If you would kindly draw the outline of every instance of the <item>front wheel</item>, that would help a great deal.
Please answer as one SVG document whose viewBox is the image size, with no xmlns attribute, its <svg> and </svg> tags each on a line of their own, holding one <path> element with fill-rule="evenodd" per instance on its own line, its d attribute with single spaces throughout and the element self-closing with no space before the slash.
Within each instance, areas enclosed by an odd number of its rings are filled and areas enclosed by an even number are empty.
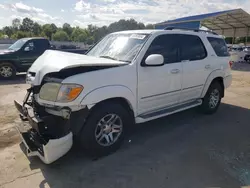
<svg viewBox="0 0 250 188">
<path fill-rule="evenodd" d="M 80 137 L 81 144 L 86 151 L 92 156 L 98 157 L 110 154 L 118 149 L 122 143 L 124 136 L 131 121 L 129 114 L 126 109 L 125 109 L 119 104 L 109 103 L 105 103 L 96 107 L 91 113 L 87 120 L 86 124 L 81 132 Z"/>
<path fill-rule="evenodd" d="M 203 97 L 203 102 L 201 106 L 202 111 L 206 114 L 212 114 L 216 112 L 221 102 L 222 94 L 222 89 L 221 85 L 217 82 L 215 82 L 211 84 L 204 98 Z"/>
<path fill-rule="evenodd" d="M 10 79 L 15 77 L 16 75 L 16 70 L 14 66 L 10 63 L 1 63 L 0 66 L 0 78 L 5 79 Z"/>
</svg>

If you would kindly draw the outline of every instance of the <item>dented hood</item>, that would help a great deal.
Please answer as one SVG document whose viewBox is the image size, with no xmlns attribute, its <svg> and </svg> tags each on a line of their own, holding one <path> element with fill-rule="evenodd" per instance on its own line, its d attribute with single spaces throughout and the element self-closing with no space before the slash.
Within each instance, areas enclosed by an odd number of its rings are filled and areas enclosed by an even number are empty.
<svg viewBox="0 0 250 188">
<path fill-rule="evenodd" d="M 117 66 L 127 64 L 129 63 L 109 59 L 103 58 L 94 57 L 85 55 L 72 53 L 53 50 L 46 50 L 32 65 L 28 71 L 28 72 L 32 72 L 36 75 L 34 79 L 32 79 L 34 85 L 39 85 L 43 77 L 48 73 L 62 71 L 60 70 L 77 67 L 82 67 L 87 66 L 85 67 L 96 66 Z"/>
</svg>

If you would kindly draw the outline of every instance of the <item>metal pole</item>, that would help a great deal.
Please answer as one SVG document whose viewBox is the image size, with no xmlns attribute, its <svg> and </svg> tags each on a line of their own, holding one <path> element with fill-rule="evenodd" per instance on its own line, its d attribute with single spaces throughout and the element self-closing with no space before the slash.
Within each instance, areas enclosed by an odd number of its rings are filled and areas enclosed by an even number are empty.
<svg viewBox="0 0 250 188">
<path fill-rule="evenodd" d="M 250 28 L 248 26 L 247 33 L 245 43 L 245 45 L 247 45 L 249 33 Z"/>
<path fill-rule="evenodd" d="M 236 29 L 237 28 L 234 28 L 233 33 L 233 38 L 232 43 L 233 45 L 235 41 Z"/>
</svg>

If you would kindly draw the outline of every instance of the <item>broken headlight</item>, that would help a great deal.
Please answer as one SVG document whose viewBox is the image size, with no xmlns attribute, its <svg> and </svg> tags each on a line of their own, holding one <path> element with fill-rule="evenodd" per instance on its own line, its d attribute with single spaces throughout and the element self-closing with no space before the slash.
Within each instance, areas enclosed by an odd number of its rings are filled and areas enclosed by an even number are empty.
<svg viewBox="0 0 250 188">
<path fill-rule="evenodd" d="M 39 94 L 39 97 L 44 100 L 58 102 L 70 102 L 76 99 L 82 91 L 83 90 L 83 86 L 76 84 L 70 84 L 52 83 L 47 83 L 42 86 L 42 87 Z"/>
</svg>

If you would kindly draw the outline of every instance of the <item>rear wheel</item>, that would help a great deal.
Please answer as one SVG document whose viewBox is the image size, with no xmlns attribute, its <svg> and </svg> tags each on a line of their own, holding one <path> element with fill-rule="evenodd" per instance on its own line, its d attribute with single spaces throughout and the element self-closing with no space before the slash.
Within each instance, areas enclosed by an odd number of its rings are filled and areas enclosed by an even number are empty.
<svg viewBox="0 0 250 188">
<path fill-rule="evenodd" d="M 207 114 L 212 114 L 216 112 L 221 102 L 222 94 L 222 88 L 219 82 L 213 82 L 210 86 L 204 98 L 203 97 L 203 102 L 201 106 L 202 111 Z"/>
<path fill-rule="evenodd" d="M 121 104 L 105 103 L 97 107 L 93 110 L 88 118 L 86 123 L 80 135 L 81 146 L 82 145 L 84 149 L 86 149 L 88 154 L 92 156 L 98 157 L 102 156 L 107 155 L 117 150 L 121 145 L 128 127 L 131 121 L 130 116 L 126 109 L 124 109 Z"/>
<path fill-rule="evenodd" d="M 16 70 L 14 66 L 10 63 L 1 63 L 0 66 L 0 78 L 5 79 L 10 79 L 15 77 L 16 75 Z"/>
</svg>

